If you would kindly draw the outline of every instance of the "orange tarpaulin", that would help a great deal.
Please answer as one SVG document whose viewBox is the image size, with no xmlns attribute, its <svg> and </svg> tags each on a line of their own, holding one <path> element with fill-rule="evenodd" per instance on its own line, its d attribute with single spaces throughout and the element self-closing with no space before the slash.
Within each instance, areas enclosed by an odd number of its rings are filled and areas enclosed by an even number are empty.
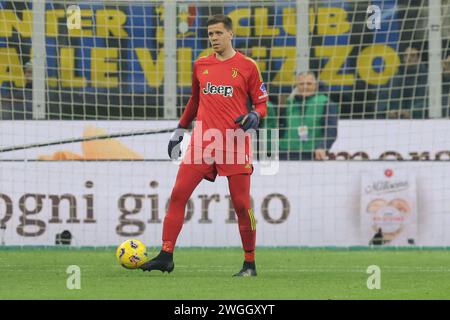
<svg viewBox="0 0 450 320">
<path fill-rule="evenodd" d="M 56 152 L 52 155 L 42 155 L 37 158 L 40 160 L 139 160 L 143 159 L 143 156 L 127 147 L 121 142 L 115 139 L 104 139 L 100 140 L 85 141 L 81 143 L 82 149 L 82 156 L 71 151 L 62 150 Z M 83 137 L 88 137 L 107 134 L 107 130 L 94 127 L 95 126 L 89 126 L 84 129 Z"/>
</svg>

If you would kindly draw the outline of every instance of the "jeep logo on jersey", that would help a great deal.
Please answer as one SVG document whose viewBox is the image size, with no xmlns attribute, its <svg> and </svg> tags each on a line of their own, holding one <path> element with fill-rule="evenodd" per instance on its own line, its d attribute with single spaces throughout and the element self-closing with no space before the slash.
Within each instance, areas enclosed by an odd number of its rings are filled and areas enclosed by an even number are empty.
<svg viewBox="0 0 450 320">
<path fill-rule="evenodd" d="M 220 94 L 224 96 L 225 97 L 232 97 L 233 95 L 233 87 L 231 86 L 227 86 L 221 85 L 217 86 L 212 84 L 209 82 L 207 82 L 206 86 L 207 87 L 203 89 L 203 93 L 206 94 Z"/>
</svg>

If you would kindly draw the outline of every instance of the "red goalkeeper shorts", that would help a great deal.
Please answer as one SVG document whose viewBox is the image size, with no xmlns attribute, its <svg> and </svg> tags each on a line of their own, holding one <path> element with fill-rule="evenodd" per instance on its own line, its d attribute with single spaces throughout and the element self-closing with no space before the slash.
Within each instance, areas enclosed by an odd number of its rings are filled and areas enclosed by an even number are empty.
<svg viewBox="0 0 450 320">
<path fill-rule="evenodd" d="M 204 175 L 204 179 L 211 181 L 215 181 L 217 175 L 222 176 L 230 176 L 240 174 L 253 174 L 253 166 L 251 162 L 251 153 L 247 152 L 240 154 L 233 152 L 220 151 L 216 152 L 212 152 L 210 154 L 201 148 L 195 148 L 190 145 L 181 163 L 182 166 L 188 166 L 194 170 L 200 172 Z"/>
</svg>

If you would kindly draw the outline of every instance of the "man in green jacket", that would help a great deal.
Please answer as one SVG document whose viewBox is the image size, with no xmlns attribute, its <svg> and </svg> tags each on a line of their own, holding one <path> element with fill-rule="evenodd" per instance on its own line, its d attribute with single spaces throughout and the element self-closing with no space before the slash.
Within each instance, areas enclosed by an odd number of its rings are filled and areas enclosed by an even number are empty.
<svg viewBox="0 0 450 320">
<path fill-rule="evenodd" d="M 331 147 L 337 137 L 338 106 L 330 100 L 327 95 L 318 92 L 318 82 L 313 72 L 302 72 L 297 77 L 297 84 L 287 101 L 284 114 L 284 128 L 281 132 L 280 147 L 280 160 L 325 160 L 327 157 L 327 152 Z"/>
</svg>

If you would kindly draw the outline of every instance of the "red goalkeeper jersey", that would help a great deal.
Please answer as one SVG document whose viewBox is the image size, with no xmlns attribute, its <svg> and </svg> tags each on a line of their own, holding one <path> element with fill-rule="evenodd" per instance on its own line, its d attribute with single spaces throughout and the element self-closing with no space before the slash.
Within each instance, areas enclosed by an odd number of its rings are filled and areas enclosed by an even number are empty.
<svg viewBox="0 0 450 320">
<path fill-rule="evenodd" d="M 235 119 L 248 113 L 248 104 L 249 98 L 262 119 L 266 115 L 268 95 L 259 70 L 255 62 L 251 59 L 236 51 L 234 56 L 224 61 L 217 60 L 215 54 L 195 60 L 193 71 L 192 94 L 180 120 L 180 125 L 186 129 L 196 117 L 196 123 L 191 141 L 191 146 L 194 144 L 203 148 L 207 147 L 213 140 L 207 141 L 211 134 L 204 134 L 209 129 L 215 129 L 221 132 L 225 140 L 227 129 L 238 129 L 239 125 L 235 123 Z M 203 137 L 202 141 L 195 141 L 194 137 L 199 137 L 195 132 L 201 130 Z M 225 141 L 223 141 L 224 148 L 216 147 L 228 152 Z M 247 151 L 249 141 L 245 144 Z"/>
</svg>

